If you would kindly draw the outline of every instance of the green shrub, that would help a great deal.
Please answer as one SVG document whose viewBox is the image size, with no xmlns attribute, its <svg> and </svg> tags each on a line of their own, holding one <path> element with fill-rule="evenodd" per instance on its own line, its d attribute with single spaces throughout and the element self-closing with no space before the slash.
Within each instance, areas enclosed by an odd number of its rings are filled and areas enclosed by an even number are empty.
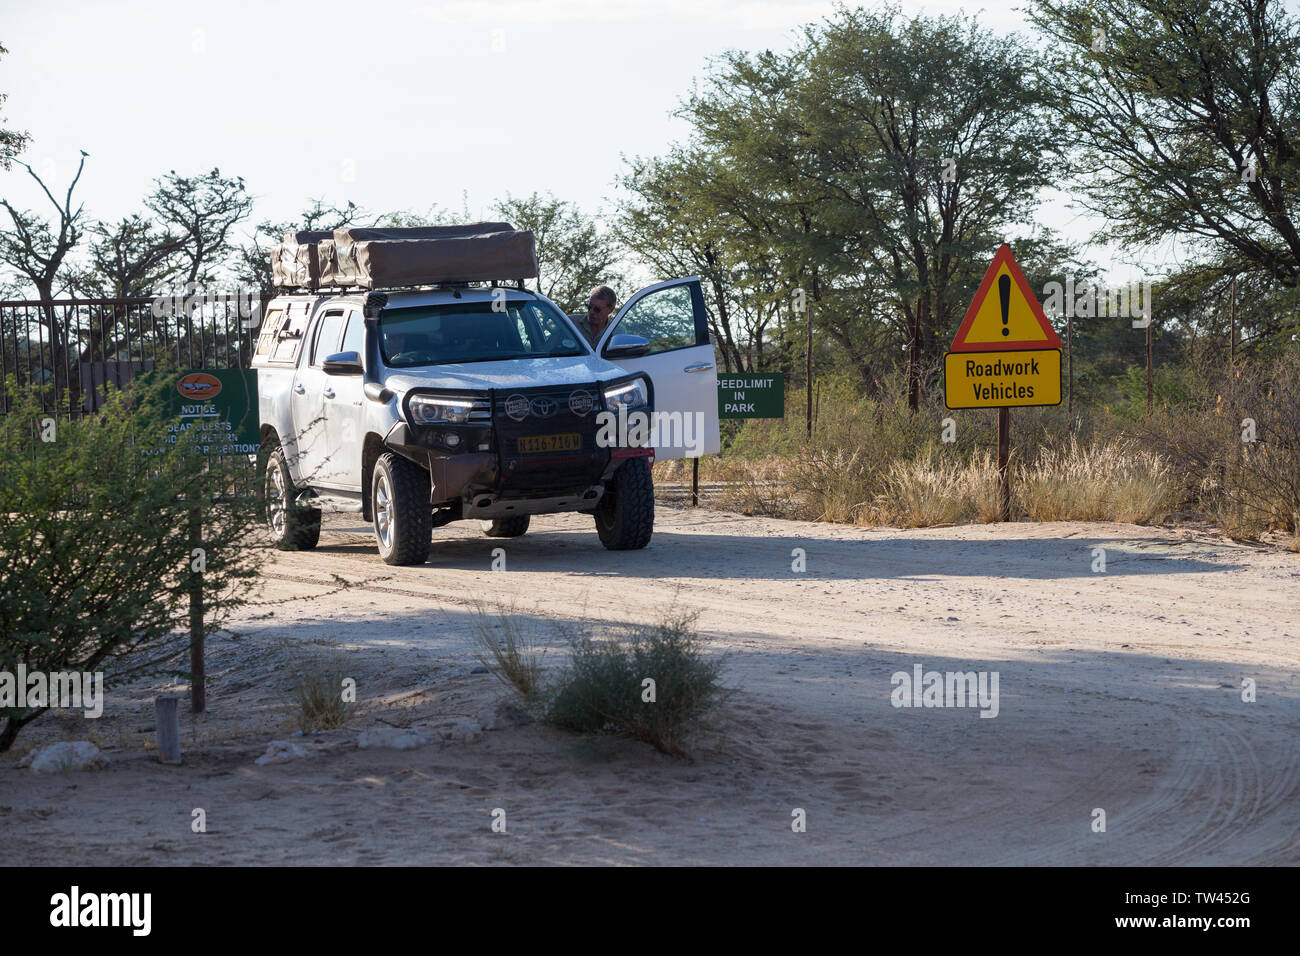
<svg viewBox="0 0 1300 956">
<path fill-rule="evenodd" d="M 685 756 L 684 739 L 693 722 L 716 706 L 724 693 L 718 682 L 722 659 L 704 657 L 704 641 L 695 628 L 698 613 L 672 610 L 653 625 L 629 625 L 616 634 L 594 637 L 584 625 L 570 634 L 571 662 L 548 696 L 545 719 L 556 727 L 581 733 L 615 732 L 650 744 L 666 754 Z"/>
<path fill-rule="evenodd" d="M 1192 399 L 1194 387 L 1192 369 L 1177 366 L 1157 365 L 1152 371 L 1152 389 L 1153 407 L 1158 408 L 1183 405 Z M 1147 404 L 1147 372 L 1144 366 L 1130 366 L 1115 380 L 1115 384 L 1126 400 L 1116 408 L 1116 413 L 1120 418 L 1132 421 L 1145 415 Z"/>
<path fill-rule="evenodd" d="M 111 389 L 98 413 L 68 420 L 65 394 L 63 416 L 43 412 L 40 390 L 7 381 L 8 411 L 0 414 L 0 616 L 0 669 L 12 672 L 20 662 L 30 671 L 102 671 L 106 688 L 135 676 L 167 669 L 177 674 L 192 626 L 210 634 L 232 610 L 243 604 L 267 550 L 257 547 L 262 526 L 254 493 L 256 469 L 246 456 L 210 457 L 195 452 L 201 432 L 183 432 L 169 445 L 163 398 L 180 377 L 173 373 L 148 386 L 137 383 L 124 390 Z M 0 753 L 9 748 L 21 728 L 47 710 L 40 706 L 1 710 Z M 190 594 L 202 591 L 202 612 L 191 618 Z"/>
</svg>

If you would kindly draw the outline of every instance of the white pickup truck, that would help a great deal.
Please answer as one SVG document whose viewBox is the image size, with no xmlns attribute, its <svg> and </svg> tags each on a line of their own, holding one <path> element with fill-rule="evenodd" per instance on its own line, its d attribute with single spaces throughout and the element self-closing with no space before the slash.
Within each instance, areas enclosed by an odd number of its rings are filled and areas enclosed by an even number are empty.
<svg viewBox="0 0 1300 956">
<path fill-rule="evenodd" d="M 419 564 L 428 559 L 432 528 L 459 519 L 478 519 L 488 535 L 508 537 L 526 533 L 531 515 L 580 511 L 593 514 L 600 541 L 610 550 L 643 548 L 652 535 L 654 506 L 650 467 L 654 459 L 716 453 L 719 446 L 715 359 L 698 277 L 687 277 L 651 285 L 627 299 L 593 349 L 552 301 L 519 285 L 458 282 L 420 289 L 319 291 L 281 295 L 268 303 L 252 364 L 257 371 L 261 438 L 267 454 L 267 517 L 278 547 L 291 550 L 317 546 L 322 511 L 359 513 L 372 522 L 380 556 L 388 564 Z M 599 420 L 650 410 L 668 427 L 651 431 L 657 444 L 601 440 Z"/>
</svg>

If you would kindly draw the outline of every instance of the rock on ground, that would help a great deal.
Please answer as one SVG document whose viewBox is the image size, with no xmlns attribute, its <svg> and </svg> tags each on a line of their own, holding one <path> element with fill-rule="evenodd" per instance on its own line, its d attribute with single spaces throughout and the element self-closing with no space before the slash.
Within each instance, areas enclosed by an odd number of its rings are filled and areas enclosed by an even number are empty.
<svg viewBox="0 0 1300 956">
<path fill-rule="evenodd" d="M 108 764 L 108 758 L 99 751 L 98 747 L 87 741 L 73 741 L 56 743 L 33 751 L 23 758 L 19 766 L 30 766 L 34 772 L 50 774 L 101 768 Z"/>
<path fill-rule="evenodd" d="M 308 751 L 298 745 L 282 740 L 273 740 L 268 743 L 267 752 L 255 760 L 256 765 L 263 765 L 283 763 L 309 755 Z"/>
</svg>

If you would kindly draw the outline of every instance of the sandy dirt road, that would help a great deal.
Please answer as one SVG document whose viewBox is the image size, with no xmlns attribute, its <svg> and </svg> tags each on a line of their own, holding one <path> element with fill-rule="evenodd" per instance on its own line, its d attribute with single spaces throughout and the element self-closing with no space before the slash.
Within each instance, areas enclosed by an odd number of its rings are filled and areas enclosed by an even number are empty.
<svg viewBox="0 0 1300 956">
<path fill-rule="evenodd" d="M 0 761 L 0 844 L 36 863 L 69 851 L 96 863 L 1005 864 L 1297 864 L 1300 856 L 1300 556 L 1187 530 L 1086 523 L 1019 523 L 905 531 L 804 523 L 660 506 L 654 540 L 644 552 L 606 553 L 584 516 L 540 517 L 524 539 L 485 539 L 470 522 L 439 529 L 426 566 L 390 569 L 379 561 L 364 525 L 330 520 L 317 552 L 275 555 L 258 605 L 243 614 L 241 641 L 214 642 L 212 705 L 181 768 L 162 767 L 141 747 L 152 688 L 118 696 L 103 721 L 118 720 L 110 770 L 48 778 Z M 577 738 L 548 728 L 504 721 L 470 741 L 440 739 L 439 731 L 504 699 L 502 688 L 476 665 L 469 637 L 475 602 L 505 597 L 562 661 L 560 622 L 579 616 L 608 622 L 652 619 L 672 602 L 701 611 L 699 627 L 726 656 L 724 682 L 735 692 L 683 761 L 627 740 Z M 355 725 L 306 739 L 312 756 L 278 766 L 255 766 L 286 699 L 292 649 L 332 640 L 353 660 L 365 706 Z M 894 707 L 892 674 L 922 671 L 998 673 L 998 715 L 982 719 L 978 707 Z M 358 728 L 385 724 L 424 729 L 434 741 L 412 751 L 357 750 Z M 208 833 L 190 833 L 195 807 L 206 810 Z M 506 811 L 506 833 L 489 829 L 496 808 Z M 490 570 L 495 547 L 505 548 L 506 571 Z M 363 584 L 333 593 L 330 574 Z M 796 808 L 806 812 L 807 832 L 791 831 Z M 806 572 L 791 571 L 795 549 L 804 549 Z M 1255 681 L 1257 700 L 1242 701 L 1243 680 Z M 1105 832 L 1093 832 L 1097 809 L 1105 811 Z M 1105 572 L 1094 571 L 1098 547 L 1105 550 Z"/>
</svg>

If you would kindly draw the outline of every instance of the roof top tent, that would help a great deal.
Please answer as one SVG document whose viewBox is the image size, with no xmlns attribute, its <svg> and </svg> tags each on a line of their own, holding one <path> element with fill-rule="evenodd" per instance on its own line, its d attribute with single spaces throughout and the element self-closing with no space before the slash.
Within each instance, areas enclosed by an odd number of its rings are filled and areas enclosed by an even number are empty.
<svg viewBox="0 0 1300 956">
<path fill-rule="evenodd" d="M 448 283 L 510 280 L 517 282 L 540 275 L 533 232 L 515 229 L 506 222 L 487 222 L 461 225 L 399 228 L 346 227 L 330 231 L 287 231 L 271 253 L 274 286 L 285 289 L 361 288 L 370 289 L 414 287 Z"/>
</svg>

